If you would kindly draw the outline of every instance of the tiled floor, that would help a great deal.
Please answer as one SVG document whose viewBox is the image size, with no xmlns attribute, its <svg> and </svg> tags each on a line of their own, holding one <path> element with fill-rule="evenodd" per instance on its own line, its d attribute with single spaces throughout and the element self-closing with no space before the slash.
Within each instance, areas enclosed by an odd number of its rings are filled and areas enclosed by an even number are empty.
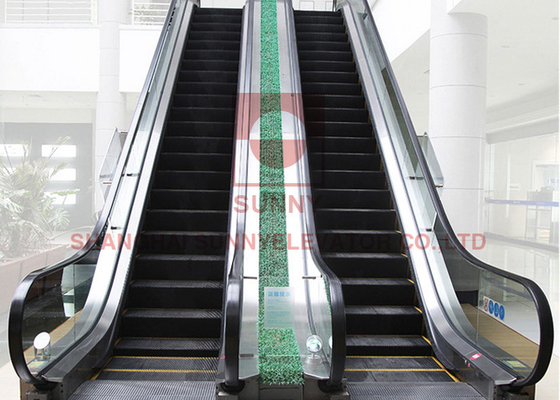
<svg viewBox="0 0 560 400">
<path fill-rule="evenodd" d="M 484 248 L 473 253 L 478 257 L 490 264 L 529 278 L 537 282 L 548 297 L 556 321 L 560 321 L 559 300 L 560 293 L 559 274 L 559 258 L 557 253 L 545 251 L 529 247 L 513 246 L 503 242 L 488 240 Z M 555 337 L 555 354 L 547 374 L 537 386 L 537 400 L 560 400 L 559 392 L 559 385 L 560 371 L 559 367 L 560 343 L 560 328 L 557 327 Z M 0 383 L 2 399 L 9 400 L 19 400 L 19 381 L 9 363 L 0 368 Z M 0 351 L 0 360 L 4 363 L 7 358 L 7 351 L 5 339 L 5 321 L 1 326 Z"/>
</svg>

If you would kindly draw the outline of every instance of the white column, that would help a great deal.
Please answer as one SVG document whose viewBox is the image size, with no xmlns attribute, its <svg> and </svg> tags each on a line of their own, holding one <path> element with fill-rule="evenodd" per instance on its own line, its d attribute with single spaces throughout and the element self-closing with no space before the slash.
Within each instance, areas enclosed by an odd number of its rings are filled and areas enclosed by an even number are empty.
<svg viewBox="0 0 560 400">
<path fill-rule="evenodd" d="M 448 13 L 447 0 L 432 0 L 430 64 L 429 123 L 429 133 L 445 179 L 445 185 L 442 196 L 446 211 L 456 233 L 467 234 L 480 233 L 482 229 L 483 213 L 483 182 L 485 138 L 487 47 L 487 19 L 485 15 L 470 13 Z"/>
<path fill-rule="evenodd" d="M 98 0 L 98 20 L 100 32 L 99 89 L 96 108 L 95 149 L 95 173 L 94 178 L 96 195 L 95 196 L 95 210 L 99 211 L 103 204 L 103 198 L 98 183 L 98 178 L 105 154 L 115 129 L 127 130 L 126 111 L 126 100 L 124 94 L 119 91 L 119 81 L 120 25 L 126 23 L 129 5 L 129 1 Z"/>
</svg>

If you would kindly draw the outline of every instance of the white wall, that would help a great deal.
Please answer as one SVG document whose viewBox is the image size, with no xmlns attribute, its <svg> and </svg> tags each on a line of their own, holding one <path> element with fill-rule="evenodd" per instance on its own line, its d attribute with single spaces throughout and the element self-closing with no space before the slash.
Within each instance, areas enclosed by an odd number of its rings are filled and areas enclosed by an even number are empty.
<svg viewBox="0 0 560 400">
<path fill-rule="evenodd" d="M 160 27 L 155 28 L 128 26 L 121 26 L 120 33 L 120 76 L 119 87 L 120 91 L 125 93 L 140 92 L 147 75 L 161 31 Z"/>
<path fill-rule="evenodd" d="M 0 60 L 0 90 L 37 91 L 76 91 L 89 92 L 98 90 L 99 62 L 99 34 L 97 28 L 43 28 L 39 27 L 33 28 L 28 26 L 24 28 L 4 26 L 0 28 Z"/>
<path fill-rule="evenodd" d="M 393 61 L 406 50 L 424 34 L 430 27 L 430 20 L 431 0 L 378 0 L 373 5 L 372 12 L 383 42 L 390 60 Z"/>
</svg>

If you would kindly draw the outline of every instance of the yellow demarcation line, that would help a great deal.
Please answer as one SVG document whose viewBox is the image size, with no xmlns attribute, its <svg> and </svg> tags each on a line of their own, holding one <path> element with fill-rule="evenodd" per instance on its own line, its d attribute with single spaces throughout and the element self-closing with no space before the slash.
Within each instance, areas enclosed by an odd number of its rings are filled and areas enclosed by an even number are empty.
<svg viewBox="0 0 560 400">
<path fill-rule="evenodd" d="M 423 336 L 422 337 L 429 345 L 430 343 L 430 347 L 432 344 L 431 342 L 427 337 Z"/>
<path fill-rule="evenodd" d="M 453 382 L 459 382 L 459 380 L 448 371 L 436 358 L 433 358 L 436 363 L 455 381 Z"/>
<path fill-rule="evenodd" d="M 106 369 L 103 371 L 116 372 L 139 372 L 160 373 L 216 373 L 216 370 L 169 370 L 147 369 L 117 369 L 109 368 L 111 369 Z"/>
<path fill-rule="evenodd" d="M 110 362 L 112 359 L 112 357 L 110 357 L 104 365 L 91 379 L 92 380 L 96 380 L 101 373 L 104 369 Z"/>
<path fill-rule="evenodd" d="M 367 368 L 363 369 L 345 369 L 345 371 L 352 372 L 395 372 L 393 371 L 401 372 L 439 372 L 446 371 L 438 368 L 430 369 L 424 369 L 420 368 L 414 369 L 410 369 L 406 368 L 402 369 L 372 369 Z"/>
<path fill-rule="evenodd" d="M 409 278 L 406 279 L 413 284 L 416 283 L 414 281 Z"/>
<path fill-rule="evenodd" d="M 423 313 L 422 310 L 415 306 L 414 308 L 419 312 L 422 314 Z"/>
<path fill-rule="evenodd" d="M 434 357 L 430 356 L 347 356 L 347 358 L 355 358 L 360 359 L 358 358 L 378 359 L 426 359 L 430 359 Z"/>
<path fill-rule="evenodd" d="M 192 360 L 196 360 L 209 359 L 207 360 L 217 359 L 217 357 L 182 357 L 160 356 L 116 356 L 113 358 L 118 359 L 171 359 Z"/>
</svg>

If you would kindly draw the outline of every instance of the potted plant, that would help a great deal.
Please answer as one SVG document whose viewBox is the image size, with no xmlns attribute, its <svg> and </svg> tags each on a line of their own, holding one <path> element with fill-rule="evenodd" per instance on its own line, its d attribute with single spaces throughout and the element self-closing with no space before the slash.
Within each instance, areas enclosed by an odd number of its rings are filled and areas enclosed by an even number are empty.
<svg viewBox="0 0 560 400">
<path fill-rule="evenodd" d="M 6 150 L 6 157 L 0 158 L 0 277 L 6 290 L 0 297 L 8 296 L 10 298 L 16 286 L 23 277 L 34 270 L 54 263 L 64 258 L 67 246 L 54 246 L 52 242 L 55 232 L 67 227 L 69 222 L 68 212 L 64 209 L 63 204 L 56 205 L 54 196 L 46 192 L 46 186 L 55 174 L 65 168 L 66 163 L 59 163 L 53 166 L 49 164 L 58 147 L 67 141 L 67 138 L 60 138 L 49 156 L 33 160 L 29 156 L 30 144 L 23 144 L 23 154 L 18 163 L 13 163 Z M 54 192 L 52 194 L 65 197 L 77 191 Z M 1 298 L 0 304 L 4 303 Z"/>
</svg>

